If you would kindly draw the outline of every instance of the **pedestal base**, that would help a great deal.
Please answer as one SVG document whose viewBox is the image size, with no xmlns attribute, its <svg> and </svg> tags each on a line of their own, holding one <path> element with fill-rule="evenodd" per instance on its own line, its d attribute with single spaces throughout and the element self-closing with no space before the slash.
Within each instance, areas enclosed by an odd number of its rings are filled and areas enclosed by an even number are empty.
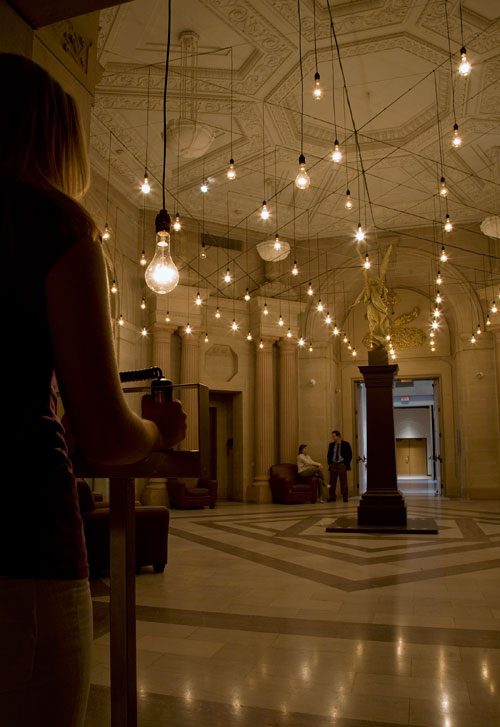
<svg viewBox="0 0 500 727">
<path fill-rule="evenodd" d="M 153 506 L 157 506 L 159 505 L 167 507 L 169 506 L 168 495 L 166 487 L 166 478 L 150 478 L 142 493 L 141 500 L 143 505 Z"/>
<path fill-rule="evenodd" d="M 272 496 L 269 482 L 269 478 L 259 478 L 257 477 L 247 491 L 247 497 L 248 501 L 260 504 L 265 504 L 272 503 Z"/>
<path fill-rule="evenodd" d="M 329 526 L 325 528 L 325 532 L 362 533 L 410 534 L 438 534 L 438 529 L 435 521 L 429 518 L 410 518 L 405 525 L 359 525 L 356 518 L 347 516 L 343 516 L 338 518 Z"/>
<path fill-rule="evenodd" d="M 361 526 L 405 526 L 407 523 L 407 513 L 405 503 L 402 494 L 396 489 L 379 489 L 365 492 L 362 496 L 358 510 L 357 523 Z"/>
</svg>

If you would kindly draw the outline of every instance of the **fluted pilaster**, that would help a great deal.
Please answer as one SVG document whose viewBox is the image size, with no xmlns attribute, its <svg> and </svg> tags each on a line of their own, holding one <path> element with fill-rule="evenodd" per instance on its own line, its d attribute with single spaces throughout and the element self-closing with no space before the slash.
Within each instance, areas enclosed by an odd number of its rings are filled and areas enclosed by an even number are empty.
<svg viewBox="0 0 500 727">
<path fill-rule="evenodd" d="M 182 342 L 181 355 L 181 362 L 180 383 L 199 383 L 199 332 L 193 331 L 188 334 L 184 328 L 179 328 L 178 332 Z M 181 391 L 180 398 L 187 416 L 187 428 L 186 437 L 181 444 L 181 448 L 187 450 L 196 450 L 199 448 L 198 439 L 198 395 L 196 390 Z"/>
<path fill-rule="evenodd" d="M 279 462 L 296 462 L 298 442 L 298 415 L 297 370 L 297 347 L 295 343 L 286 338 L 280 340 L 278 344 L 280 350 L 279 403 Z"/>
<path fill-rule="evenodd" d="M 153 348 L 152 357 L 152 365 L 160 367 L 165 378 L 171 378 L 171 336 L 177 329 L 176 325 L 158 322 L 155 322 L 152 327 Z"/>
<path fill-rule="evenodd" d="M 263 348 L 257 341 L 256 365 L 255 398 L 255 475 L 253 484 L 254 492 L 254 499 L 259 502 L 270 501 L 269 478 L 269 469 L 275 462 L 274 398 L 273 393 L 273 381 L 272 348 L 275 338 L 265 338 L 262 340 Z"/>
</svg>

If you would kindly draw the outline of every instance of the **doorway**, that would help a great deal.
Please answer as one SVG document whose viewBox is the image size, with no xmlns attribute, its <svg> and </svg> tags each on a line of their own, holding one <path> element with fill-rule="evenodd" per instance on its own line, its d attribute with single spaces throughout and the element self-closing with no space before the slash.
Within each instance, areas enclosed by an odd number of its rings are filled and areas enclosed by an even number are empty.
<svg viewBox="0 0 500 727">
<path fill-rule="evenodd" d="M 398 488 L 405 494 L 441 495 L 442 462 L 440 445 L 439 416 L 439 379 L 418 379 L 402 378 L 394 381 L 393 398 Z M 366 490 L 368 468 L 366 426 L 366 391 L 364 382 L 358 381 L 356 385 L 355 397 L 356 405 L 355 467 L 353 467 L 360 495 Z"/>
<path fill-rule="evenodd" d="M 229 501 L 242 499 L 242 436 L 241 393 L 210 391 L 209 396 L 210 452 L 210 477 L 218 480 L 218 500 Z"/>
</svg>

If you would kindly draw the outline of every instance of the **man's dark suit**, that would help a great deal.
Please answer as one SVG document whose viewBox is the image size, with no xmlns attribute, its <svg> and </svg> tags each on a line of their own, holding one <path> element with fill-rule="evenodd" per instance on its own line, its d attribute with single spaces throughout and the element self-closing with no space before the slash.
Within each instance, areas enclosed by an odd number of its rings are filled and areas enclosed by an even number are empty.
<svg viewBox="0 0 500 727">
<path fill-rule="evenodd" d="M 330 499 L 336 500 L 336 487 L 337 477 L 340 481 L 340 487 L 343 499 L 346 503 L 348 499 L 347 471 L 351 470 L 352 450 L 350 444 L 346 441 L 340 439 L 340 456 L 344 462 L 336 463 L 333 461 L 337 442 L 330 442 L 327 457 L 330 474 Z"/>
</svg>

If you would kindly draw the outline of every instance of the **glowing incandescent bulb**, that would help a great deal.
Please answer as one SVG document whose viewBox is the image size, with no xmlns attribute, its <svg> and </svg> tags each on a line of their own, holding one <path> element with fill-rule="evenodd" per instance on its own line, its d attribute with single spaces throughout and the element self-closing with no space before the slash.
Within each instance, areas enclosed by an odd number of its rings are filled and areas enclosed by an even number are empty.
<svg viewBox="0 0 500 727">
<path fill-rule="evenodd" d="M 355 347 L 352 351 L 352 356 L 355 357 L 357 356 L 357 353 Z"/>
<path fill-rule="evenodd" d="M 437 285 L 441 285 L 443 281 L 439 270 L 438 270 L 436 279 L 436 283 Z"/>
<path fill-rule="evenodd" d="M 352 200 L 350 196 L 350 190 L 348 189 L 347 188 L 346 193 L 345 208 L 349 210 L 353 208 L 353 204 Z"/>
<path fill-rule="evenodd" d="M 459 134 L 459 129 L 458 124 L 455 123 L 453 127 L 453 134 L 452 143 L 453 147 L 457 148 L 461 146 L 462 142 L 462 138 Z"/>
<path fill-rule="evenodd" d="M 147 265 L 147 260 L 145 254 L 145 250 L 142 250 L 141 256 L 139 262 L 140 265 L 144 267 L 145 266 Z"/>
<path fill-rule="evenodd" d="M 189 334 L 192 332 L 192 329 L 189 323 L 189 321 L 186 326 L 185 331 L 188 335 Z"/>
<path fill-rule="evenodd" d="M 205 243 L 203 241 L 201 244 L 200 257 L 200 259 L 206 259 L 207 256 Z"/>
<path fill-rule="evenodd" d="M 461 59 L 458 70 L 461 76 L 466 77 L 468 76 L 471 70 L 471 64 L 467 57 L 466 52 L 466 48 L 462 47 L 460 51 Z"/>
<path fill-rule="evenodd" d="M 170 292 L 175 289 L 179 281 L 179 273 L 177 268 L 172 260 L 170 253 L 170 217 L 167 211 L 162 209 L 156 218 L 156 249 L 155 254 L 145 272 L 145 281 L 149 288 L 158 294 L 165 294 Z"/>
<path fill-rule="evenodd" d="M 308 352 L 313 352 L 314 348 L 313 350 L 313 346 L 314 345 L 310 344 L 308 350 L 310 351 Z"/>
<path fill-rule="evenodd" d="M 182 228 L 182 227 L 179 214 L 178 211 L 175 215 L 175 220 L 173 226 L 174 231 L 179 232 Z"/>
<path fill-rule="evenodd" d="M 268 310 L 267 303 L 264 304 L 263 313 L 264 315 L 268 315 L 269 311 Z"/>
<path fill-rule="evenodd" d="M 444 176 L 443 175 L 440 180 L 440 195 L 445 198 L 448 194 L 448 187 L 447 189 L 446 184 Z"/>
<path fill-rule="evenodd" d="M 231 276 L 229 268 L 228 267 L 224 276 L 224 280 L 226 283 L 230 283 L 231 281 Z"/>
<path fill-rule="evenodd" d="M 200 187 L 200 191 L 204 194 L 206 194 L 208 191 L 208 185 L 206 181 L 204 180 L 201 185 Z"/>
<path fill-rule="evenodd" d="M 367 252 L 365 256 L 364 267 L 365 269 L 369 269 L 371 266 L 368 253 Z"/>
<path fill-rule="evenodd" d="M 244 300 L 247 302 L 249 301 L 251 297 L 249 293 L 249 289 L 247 288 L 244 296 Z"/>
<path fill-rule="evenodd" d="M 264 345 L 262 339 L 261 339 L 259 344 L 259 348 L 262 349 L 264 348 Z"/>
<path fill-rule="evenodd" d="M 434 308 L 433 315 L 436 319 L 437 318 L 440 316 L 440 311 L 438 307 L 437 306 Z"/>
<path fill-rule="evenodd" d="M 497 313 L 498 309 L 495 300 L 493 300 L 491 308 L 491 312 L 493 313 Z"/>
<path fill-rule="evenodd" d="M 441 251 L 440 260 L 441 262 L 445 262 L 449 259 L 448 258 L 444 245 L 443 245 Z"/>
<path fill-rule="evenodd" d="M 104 226 L 104 229 L 102 235 L 102 239 L 105 240 L 109 240 L 111 236 L 111 234 L 109 226 L 107 222 L 106 222 Z"/>
<path fill-rule="evenodd" d="M 303 190 L 308 188 L 310 184 L 310 180 L 309 176 L 306 171 L 305 166 L 305 156 L 302 154 L 300 154 L 299 159 L 299 172 L 295 179 L 295 184 L 298 189 Z"/>
<path fill-rule="evenodd" d="M 143 297 L 140 304 L 140 308 L 143 310 L 146 309 L 146 301 L 144 297 Z"/>
<path fill-rule="evenodd" d="M 489 315 L 490 314 L 487 314 L 486 319 L 486 326 L 490 326 L 491 325 L 491 321 Z"/>
<path fill-rule="evenodd" d="M 478 324 L 476 332 L 476 335 L 481 335 L 482 332 L 480 324 Z"/>
<path fill-rule="evenodd" d="M 278 320 L 278 325 L 282 327 L 284 324 L 284 322 L 281 314 L 280 313 L 279 322 Z"/>
<path fill-rule="evenodd" d="M 110 290 L 111 290 L 111 293 L 116 294 L 118 291 L 118 287 L 115 280 L 113 280 L 112 283 Z"/>
<path fill-rule="evenodd" d="M 357 230 L 355 236 L 357 241 L 363 241 L 365 238 L 365 234 L 363 230 L 360 222 L 358 222 Z"/>
<path fill-rule="evenodd" d="M 332 161 L 335 163 L 339 163 L 342 159 L 342 153 L 339 148 L 339 144 L 338 139 L 335 139 L 334 144 L 334 150 L 332 153 Z"/>
<path fill-rule="evenodd" d="M 264 199 L 262 206 L 260 214 L 261 219 L 266 220 L 269 218 L 270 214 L 268 208 L 267 210 L 267 205 L 265 200 Z"/>
<path fill-rule="evenodd" d="M 234 318 L 231 325 L 232 330 L 235 331 L 238 329 L 238 326 Z"/>
<path fill-rule="evenodd" d="M 331 317 L 328 311 L 327 314 L 325 318 L 325 322 L 326 324 L 330 324 L 332 321 Z"/>
<path fill-rule="evenodd" d="M 442 297 L 441 297 L 439 289 L 438 288 L 435 300 L 437 304 L 441 303 L 442 301 Z"/>
<path fill-rule="evenodd" d="M 147 331 L 146 327 L 143 327 L 141 331 L 140 330 L 140 334 L 143 336 L 147 336 L 148 335 L 148 331 Z"/>
<path fill-rule="evenodd" d="M 348 340 L 347 345 L 348 350 L 352 350 L 352 346 L 350 340 Z"/>
<path fill-rule="evenodd" d="M 292 269 L 292 271 L 291 271 L 293 275 L 297 276 L 299 272 L 296 261 L 295 260 Z"/>
<path fill-rule="evenodd" d="M 275 236 L 274 249 L 278 251 L 281 249 L 281 244 L 278 233 L 277 232 Z"/>
<path fill-rule="evenodd" d="M 121 326 L 125 325 L 124 324 L 124 321 L 123 316 L 121 313 L 118 320 L 118 324 Z"/>
<path fill-rule="evenodd" d="M 336 336 L 338 336 L 340 332 L 340 331 L 337 325 L 335 323 L 333 330 L 333 334 Z"/>
<path fill-rule="evenodd" d="M 312 287 L 312 283 L 310 281 L 308 285 L 307 294 L 310 296 L 312 296 L 314 292 Z"/>
<path fill-rule="evenodd" d="M 453 227 L 449 214 L 446 214 L 446 217 L 444 226 L 444 230 L 447 232 L 448 232 L 452 231 Z"/>
<path fill-rule="evenodd" d="M 317 305 L 317 310 L 318 312 L 322 312 L 324 308 L 324 307 L 320 298 Z"/>
<path fill-rule="evenodd" d="M 434 320 L 431 325 L 431 326 L 435 331 L 438 327 L 438 324 L 436 320 Z"/>
<path fill-rule="evenodd" d="M 151 190 L 151 189 L 148 178 L 147 170 L 145 170 L 143 183 L 142 184 L 141 189 L 144 194 L 149 194 Z"/>
<path fill-rule="evenodd" d="M 229 167 L 226 174 L 228 180 L 234 180 L 236 176 L 236 173 L 234 167 L 234 160 L 235 159 L 231 158 L 229 163 Z"/>
<path fill-rule="evenodd" d="M 474 344 L 476 343 L 476 339 L 474 335 L 474 332 L 471 337 L 470 342 Z"/>
<path fill-rule="evenodd" d="M 216 308 L 215 317 L 216 319 L 220 319 L 221 317 L 221 315 L 219 307 Z"/>
<path fill-rule="evenodd" d="M 165 322 L 170 322 L 171 318 L 170 320 L 169 310 L 168 312 L 167 310 L 165 318 Z"/>
<path fill-rule="evenodd" d="M 291 338 L 292 336 L 291 330 L 292 329 L 288 328 L 287 335 L 288 338 Z"/>
<path fill-rule="evenodd" d="M 209 341 L 208 332 L 206 332 L 204 340 L 205 343 L 208 343 Z"/>
<path fill-rule="evenodd" d="M 252 335 L 250 331 L 248 331 L 247 338 L 247 340 L 251 341 L 252 339 Z"/>
<path fill-rule="evenodd" d="M 201 306 L 202 304 L 202 299 L 200 293 L 198 292 L 195 300 L 195 304 L 198 306 Z"/>
<path fill-rule="evenodd" d="M 343 342 L 346 343 L 348 342 L 348 339 L 345 333 L 343 337 Z"/>
<path fill-rule="evenodd" d="M 316 72 L 314 77 L 314 81 L 315 85 L 313 91 L 313 98 L 316 100 L 320 100 L 322 96 L 322 91 L 320 85 L 320 76 L 319 72 Z"/>
<path fill-rule="evenodd" d="M 305 341 L 303 337 L 301 336 L 298 341 L 298 345 L 302 347 L 305 345 Z"/>
</svg>

